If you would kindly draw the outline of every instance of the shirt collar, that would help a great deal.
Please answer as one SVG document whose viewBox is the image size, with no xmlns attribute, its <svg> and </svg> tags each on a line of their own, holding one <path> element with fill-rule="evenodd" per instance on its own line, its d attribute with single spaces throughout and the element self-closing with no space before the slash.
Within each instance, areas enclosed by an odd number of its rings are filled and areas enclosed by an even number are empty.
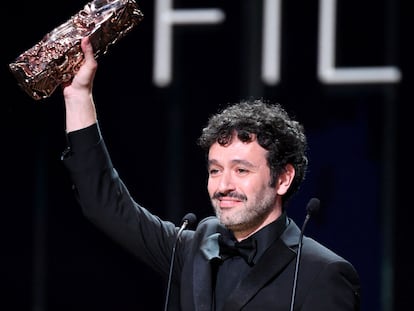
<svg viewBox="0 0 414 311">
<path fill-rule="evenodd" d="M 260 258 L 265 252 L 272 244 L 273 242 L 279 238 L 285 229 L 287 224 L 287 217 L 286 212 L 283 212 L 279 218 L 262 228 L 247 238 L 252 238 L 256 239 L 257 243 L 257 250 L 255 255 L 253 259 L 253 264 L 256 264 Z M 233 234 L 228 230 L 224 230 L 226 231 L 220 233 L 223 235 L 230 235 L 234 239 Z"/>
<path fill-rule="evenodd" d="M 277 219 L 271 223 L 262 228 L 251 236 L 256 239 L 257 243 L 257 251 L 255 256 L 252 263 L 256 264 L 260 258 L 265 252 L 273 243 L 276 240 L 281 236 L 286 227 L 287 222 L 287 217 L 286 212 L 283 212 L 281 216 Z"/>
</svg>

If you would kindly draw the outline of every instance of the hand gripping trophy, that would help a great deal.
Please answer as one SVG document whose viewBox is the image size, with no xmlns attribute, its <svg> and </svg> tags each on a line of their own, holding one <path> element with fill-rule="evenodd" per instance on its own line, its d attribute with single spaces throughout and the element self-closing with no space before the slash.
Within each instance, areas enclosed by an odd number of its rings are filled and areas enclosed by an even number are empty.
<svg viewBox="0 0 414 311">
<path fill-rule="evenodd" d="M 49 97 L 61 83 L 71 80 L 78 70 L 84 60 L 83 53 L 80 46 L 80 42 L 83 37 L 89 36 L 95 53 L 95 57 L 106 53 L 109 46 L 115 43 L 126 34 L 143 19 L 143 15 L 134 0 L 95 0 L 86 4 L 83 9 L 73 16 L 67 21 L 44 36 L 42 40 L 16 58 L 14 62 L 9 64 L 9 68 L 16 78 L 20 87 L 34 99 L 38 100 Z"/>
</svg>

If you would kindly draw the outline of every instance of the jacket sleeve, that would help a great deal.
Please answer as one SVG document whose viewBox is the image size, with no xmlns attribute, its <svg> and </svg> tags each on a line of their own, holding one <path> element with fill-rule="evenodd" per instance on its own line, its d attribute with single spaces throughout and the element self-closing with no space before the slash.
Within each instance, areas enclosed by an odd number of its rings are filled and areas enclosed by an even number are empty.
<svg viewBox="0 0 414 311">
<path fill-rule="evenodd" d="M 73 190 L 85 216 L 89 220 L 111 238 L 132 253 L 141 260 L 165 276 L 168 275 L 169 266 L 172 249 L 178 229 L 172 222 L 163 221 L 135 202 L 113 166 L 97 123 L 87 128 L 67 134 L 68 146 L 62 156 L 62 160 L 69 173 L 73 186 Z"/>
</svg>

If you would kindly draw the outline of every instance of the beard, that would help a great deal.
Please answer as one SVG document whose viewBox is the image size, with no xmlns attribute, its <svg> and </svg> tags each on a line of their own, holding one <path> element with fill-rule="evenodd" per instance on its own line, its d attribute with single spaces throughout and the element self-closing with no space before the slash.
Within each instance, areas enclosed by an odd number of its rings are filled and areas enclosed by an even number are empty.
<svg viewBox="0 0 414 311">
<path fill-rule="evenodd" d="M 225 194 L 215 193 L 211 199 L 212 204 L 216 215 L 221 223 L 234 232 L 241 231 L 253 231 L 261 225 L 267 217 L 274 209 L 276 202 L 277 194 L 274 188 L 268 187 L 257 193 L 253 197 L 249 198 L 242 194 L 235 192 Z M 220 208 L 220 203 L 219 198 L 223 196 L 232 197 L 241 200 L 242 204 L 241 206 L 233 207 L 229 209 L 224 209 Z"/>
</svg>

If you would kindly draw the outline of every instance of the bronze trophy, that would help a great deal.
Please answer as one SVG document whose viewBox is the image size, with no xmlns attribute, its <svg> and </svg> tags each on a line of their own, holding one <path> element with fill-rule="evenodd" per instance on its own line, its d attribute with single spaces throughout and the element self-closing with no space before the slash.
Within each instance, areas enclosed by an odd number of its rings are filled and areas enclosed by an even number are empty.
<svg viewBox="0 0 414 311">
<path fill-rule="evenodd" d="M 18 81 L 19 86 L 34 99 L 38 100 L 49 97 L 61 83 L 70 81 L 79 69 L 84 60 L 83 53 L 80 46 L 80 42 L 83 37 L 89 36 L 95 53 L 95 57 L 105 54 L 109 46 L 115 43 L 129 32 L 143 19 L 143 15 L 134 0 L 95 0 L 86 4 L 83 9 L 73 16 L 67 21 L 44 36 L 42 40 L 16 58 L 14 62 L 9 64 L 10 69 Z"/>
</svg>

